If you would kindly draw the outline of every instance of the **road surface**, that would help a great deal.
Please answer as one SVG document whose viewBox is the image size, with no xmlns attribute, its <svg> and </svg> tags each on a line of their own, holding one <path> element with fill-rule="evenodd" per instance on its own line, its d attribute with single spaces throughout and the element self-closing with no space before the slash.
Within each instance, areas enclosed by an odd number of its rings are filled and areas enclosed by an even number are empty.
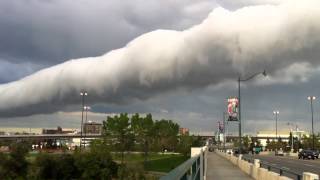
<svg viewBox="0 0 320 180">
<path fill-rule="evenodd" d="M 284 156 L 264 155 L 244 155 L 244 158 L 253 159 L 260 159 L 261 162 L 267 164 L 272 165 L 270 166 L 281 168 L 286 171 L 290 171 L 302 175 L 303 172 L 311 172 L 319 175 L 320 177 L 320 159 L 312 160 L 305 160 L 299 159 L 296 157 Z M 297 179 L 294 175 L 287 173 L 289 172 L 284 172 L 284 175 L 292 178 Z M 275 168 L 271 168 L 271 172 L 272 171 L 279 173 L 279 170 Z M 266 168 L 266 164 L 262 166 Z"/>
</svg>

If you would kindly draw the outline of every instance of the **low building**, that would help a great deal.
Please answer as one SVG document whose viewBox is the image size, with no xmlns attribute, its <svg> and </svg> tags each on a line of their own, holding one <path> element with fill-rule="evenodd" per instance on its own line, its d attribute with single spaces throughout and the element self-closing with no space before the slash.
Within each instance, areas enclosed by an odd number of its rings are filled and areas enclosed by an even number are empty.
<svg viewBox="0 0 320 180">
<path fill-rule="evenodd" d="M 89 134 L 101 134 L 102 132 L 102 123 L 98 123 L 91 121 L 86 122 L 88 123 L 84 123 L 83 130 L 84 133 Z"/>
<path fill-rule="evenodd" d="M 267 140 L 272 141 L 278 141 L 278 140 L 280 137 L 282 141 L 287 142 L 289 141 L 290 133 L 291 132 L 293 137 L 298 139 L 299 141 L 304 135 L 308 137 L 309 137 L 309 133 L 304 131 L 297 130 L 293 131 L 285 130 L 281 130 L 276 133 L 276 131 L 258 131 L 257 134 L 256 138 L 260 141 L 262 146 L 265 147 L 267 144 Z"/>
<path fill-rule="evenodd" d="M 78 131 L 74 129 L 63 129 L 59 126 L 55 129 L 48 129 L 50 128 L 46 129 L 42 129 L 42 134 L 74 134 Z"/>
<path fill-rule="evenodd" d="M 182 135 L 189 135 L 189 129 L 187 128 L 179 128 L 179 134 Z"/>
</svg>

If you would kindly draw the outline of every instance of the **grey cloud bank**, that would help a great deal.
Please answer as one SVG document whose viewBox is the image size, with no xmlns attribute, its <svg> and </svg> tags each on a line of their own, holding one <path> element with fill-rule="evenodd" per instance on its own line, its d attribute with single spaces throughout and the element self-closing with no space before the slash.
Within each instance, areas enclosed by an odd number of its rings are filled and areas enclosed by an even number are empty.
<svg viewBox="0 0 320 180">
<path fill-rule="evenodd" d="M 214 9 L 207 18 L 200 24 L 183 31 L 158 30 L 147 33 L 131 41 L 123 48 L 111 51 L 101 56 L 71 60 L 61 64 L 43 70 L 17 81 L 0 85 L 0 117 L 28 115 L 42 113 L 49 113 L 64 109 L 79 102 L 79 91 L 84 90 L 89 92 L 88 101 L 92 103 L 100 103 L 105 102 L 113 104 L 129 103 L 137 99 L 144 100 L 162 92 L 180 89 L 188 89 L 199 88 L 214 84 L 215 85 L 236 77 L 240 74 L 244 75 L 252 69 L 259 70 L 267 69 L 271 74 L 275 74 L 298 63 L 310 68 L 319 66 L 320 40 L 319 36 L 320 30 L 320 3 L 316 1 L 309 1 L 303 2 L 294 1 L 278 5 L 266 5 L 247 7 L 234 11 L 229 11 L 222 8 Z"/>
</svg>

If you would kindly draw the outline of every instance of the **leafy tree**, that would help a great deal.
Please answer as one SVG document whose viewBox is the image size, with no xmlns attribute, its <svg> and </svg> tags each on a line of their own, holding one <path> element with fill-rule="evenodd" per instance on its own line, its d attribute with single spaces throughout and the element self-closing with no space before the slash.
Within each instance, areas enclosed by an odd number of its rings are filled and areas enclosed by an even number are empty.
<svg viewBox="0 0 320 180">
<path fill-rule="evenodd" d="M 40 153 L 36 158 L 34 164 L 36 171 L 35 177 L 36 177 L 39 179 L 57 179 L 56 175 L 57 173 L 57 169 L 58 163 L 56 159 L 53 155 L 45 153 Z"/>
<path fill-rule="evenodd" d="M 79 153 L 75 154 L 75 164 L 78 169 L 79 172 L 81 172 L 81 179 L 93 179 L 110 180 L 117 175 L 118 167 L 116 163 L 112 161 L 111 155 L 106 151 L 101 150 L 101 151 Z"/>
<path fill-rule="evenodd" d="M 145 117 L 139 117 L 139 114 L 136 114 L 132 116 L 131 121 L 131 126 L 132 128 L 137 141 L 143 148 L 142 148 L 144 152 L 144 164 L 146 164 L 148 156 L 149 148 L 151 142 L 154 136 L 154 123 L 152 119 L 152 115 L 150 114 L 149 114 Z"/>
<path fill-rule="evenodd" d="M 177 151 L 181 153 L 185 156 L 190 156 L 190 151 L 191 147 L 198 147 L 202 146 L 201 139 L 200 137 L 191 136 L 187 135 L 183 135 L 179 136 L 179 142 L 177 147 Z"/>
<path fill-rule="evenodd" d="M 4 177 L 6 176 L 6 172 L 7 170 L 6 166 L 5 166 L 8 160 L 8 156 L 6 154 L 2 153 L 0 153 L 0 177 Z"/>
<path fill-rule="evenodd" d="M 28 143 L 24 143 L 20 142 L 22 143 L 16 143 L 12 144 L 10 148 L 11 150 L 9 157 L 7 158 L 2 157 L 4 161 L 2 165 L 2 173 L 4 173 L 2 177 L 4 177 L 8 179 L 26 179 L 28 170 L 28 166 L 29 164 L 26 159 L 25 157 L 29 150 L 29 145 Z"/>
<path fill-rule="evenodd" d="M 128 150 L 133 146 L 134 141 L 133 136 L 131 131 L 131 127 L 128 115 L 126 114 L 120 114 L 120 116 L 116 116 L 112 117 L 108 116 L 106 121 L 103 122 L 103 127 L 104 133 L 109 141 L 107 143 L 113 146 L 116 150 L 121 152 L 121 163 L 123 166 L 124 162 L 124 152 Z"/>
<path fill-rule="evenodd" d="M 185 156 L 189 156 L 190 154 L 190 148 L 192 147 L 193 141 L 193 137 L 191 136 L 186 135 L 182 135 L 179 137 L 179 141 L 178 146 L 177 148 L 178 152 L 182 153 Z"/>
<path fill-rule="evenodd" d="M 313 139 L 312 135 L 308 137 L 305 134 L 302 138 L 302 144 L 301 144 L 303 149 L 312 149 L 313 143 Z M 314 139 L 315 137 L 314 144 L 315 149 L 318 149 L 319 151 L 320 147 L 319 137 L 320 136 L 316 135 L 315 134 Z"/>
<path fill-rule="evenodd" d="M 160 146 L 161 150 L 164 151 L 165 149 L 174 151 L 176 148 L 178 141 L 177 137 L 178 135 L 179 129 L 179 125 L 175 123 L 170 120 L 159 120 L 161 121 L 156 121 L 154 125 L 155 137 L 155 146 Z"/>
</svg>

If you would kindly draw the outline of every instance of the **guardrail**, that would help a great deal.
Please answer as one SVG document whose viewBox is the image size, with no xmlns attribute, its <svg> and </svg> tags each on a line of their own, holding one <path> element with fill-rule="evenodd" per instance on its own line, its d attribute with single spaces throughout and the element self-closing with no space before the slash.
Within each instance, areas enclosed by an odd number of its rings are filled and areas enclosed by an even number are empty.
<svg viewBox="0 0 320 180">
<path fill-rule="evenodd" d="M 227 154 L 221 151 L 216 151 L 218 154 L 224 157 L 236 165 L 243 171 L 254 179 L 259 180 L 259 179 L 278 180 L 285 180 L 295 178 L 299 180 L 319 180 L 319 176 L 320 175 L 309 172 L 304 172 L 301 174 L 291 171 L 288 169 L 281 168 L 270 164 L 265 162 L 260 162 L 262 161 L 258 159 L 254 159 L 254 157 L 248 157 L 244 156 L 241 154 L 236 156 L 236 155 Z M 275 172 L 278 169 L 279 173 Z"/>
<path fill-rule="evenodd" d="M 160 178 L 160 180 L 203 180 L 206 174 L 206 159 L 207 147 L 203 147 L 201 148 L 192 148 L 191 151 L 191 155 L 192 157 L 171 171 L 166 175 Z"/>
<path fill-rule="evenodd" d="M 290 176 L 296 178 L 296 180 L 302 180 L 303 174 L 297 173 L 288 169 L 283 169 L 285 168 L 278 167 L 269 163 L 265 162 L 261 160 L 260 161 L 260 167 L 263 168 L 269 169 L 267 170 L 269 171 L 273 170 L 272 169 L 276 171 L 281 176 L 283 176 L 285 173 Z M 250 163 L 253 163 L 254 161 L 254 159 L 253 158 L 249 158 L 245 156 L 243 156 L 242 159 Z"/>
<path fill-rule="evenodd" d="M 191 178 L 193 180 L 200 180 L 200 155 L 197 156 L 192 158 L 191 158 L 173 170 L 169 172 L 166 176 L 161 177 L 160 180 L 186 180 Z"/>
<path fill-rule="evenodd" d="M 302 177 L 303 175 L 290 170 L 278 167 L 262 161 L 260 161 L 260 167 L 265 167 L 269 170 L 267 171 L 272 171 L 270 170 L 274 169 L 279 172 L 280 176 L 281 176 L 285 175 L 283 174 L 286 173 L 291 176 L 296 178 L 296 180 L 302 180 Z"/>
</svg>

